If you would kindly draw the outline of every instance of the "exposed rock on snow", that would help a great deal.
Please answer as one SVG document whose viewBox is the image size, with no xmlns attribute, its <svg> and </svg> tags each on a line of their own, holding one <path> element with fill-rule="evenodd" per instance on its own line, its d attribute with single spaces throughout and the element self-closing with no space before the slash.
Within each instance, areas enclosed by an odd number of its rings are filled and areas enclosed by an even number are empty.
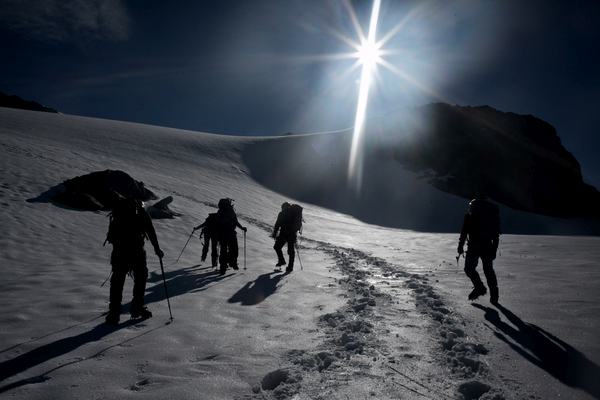
<svg viewBox="0 0 600 400">
<path fill-rule="evenodd" d="M 143 182 L 137 181 L 123 171 L 117 170 L 105 170 L 94 172 L 67 180 L 43 193 L 36 198 L 27 200 L 31 202 L 49 202 L 75 209 L 89 211 L 108 210 L 112 208 L 117 200 L 123 197 L 145 201 L 156 198 L 155 194 L 146 188 Z M 170 202 L 160 204 L 160 207 L 165 206 Z"/>
<path fill-rule="evenodd" d="M 150 206 L 146 207 L 146 210 L 152 219 L 162 219 L 166 218 L 170 219 L 182 215 L 170 209 L 168 206 L 173 200 L 173 196 L 169 196 L 157 202 Z"/>
</svg>

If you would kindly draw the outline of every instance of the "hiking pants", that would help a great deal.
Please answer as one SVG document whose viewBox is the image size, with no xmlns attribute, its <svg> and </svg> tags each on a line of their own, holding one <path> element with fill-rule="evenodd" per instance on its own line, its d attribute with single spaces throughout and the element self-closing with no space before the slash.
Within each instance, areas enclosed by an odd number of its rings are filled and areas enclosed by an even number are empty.
<svg viewBox="0 0 600 400">
<path fill-rule="evenodd" d="M 131 270 L 134 280 L 133 295 L 130 310 L 138 310 L 144 307 L 144 297 L 147 279 L 148 271 L 146 263 L 146 254 L 143 248 L 136 250 L 127 252 L 113 250 L 111 257 L 112 271 L 112 276 L 110 282 L 110 297 L 109 312 L 120 313 L 121 309 L 122 295 L 123 288 L 126 276 Z"/>
<path fill-rule="evenodd" d="M 471 280 L 475 288 L 485 288 L 485 287 L 476 269 L 479 258 L 481 258 L 485 277 L 492 297 L 498 295 L 497 279 L 493 267 L 493 253 L 489 251 L 481 251 L 469 249 L 466 254 L 464 271 Z"/>
<path fill-rule="evenodd" d="M 213 267 L 217 266 L 218 254 L 218 242 L 214 236 L 210 236 L 205 234 L 204 237 L 204 242 L 202 252 L 202 261 L 206 260 L 208 252 L 210 245 L 211 253 L 211 259 Z"/>
<path fill-rule="evenodd" d="M 282 250 L 283 246 L 287 244 L 287 253 L 289 257 L 288 268 L 291 269 L 293 268 L 295 256 L 295 248 L 296 236 L 294 235 L 287 236 L 279 235 L 276 239 L 273 247 L 276 252 L 278 257 L 278 261 L 285 261 Z"/>
<path fill-rule="evenodd" d="M 237 236 L 235 232 L 219 239 L 219 243 L 220 247 L 219 262 L 221 271 L 225 271 L 228 266 L 235 268 L 237 267 L 237 262 L 239 249 L 238 248 Z"/>
</svg>

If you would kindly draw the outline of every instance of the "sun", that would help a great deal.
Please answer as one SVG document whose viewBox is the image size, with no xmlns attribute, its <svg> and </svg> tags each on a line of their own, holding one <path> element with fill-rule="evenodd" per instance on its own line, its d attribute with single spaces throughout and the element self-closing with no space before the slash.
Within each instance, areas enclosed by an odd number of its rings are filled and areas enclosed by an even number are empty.
<svg viewBox="0 0 600 400">
<path fill-rule="evenodd" d="M 356 56 L 362 65 L 366 65 L 373 66 L 382 62 L 382 58 L 383 52 L 380 44 L 373 42 L 375 41 L 365 40 L 360 46 L 357 51 Z"/>
</svg>

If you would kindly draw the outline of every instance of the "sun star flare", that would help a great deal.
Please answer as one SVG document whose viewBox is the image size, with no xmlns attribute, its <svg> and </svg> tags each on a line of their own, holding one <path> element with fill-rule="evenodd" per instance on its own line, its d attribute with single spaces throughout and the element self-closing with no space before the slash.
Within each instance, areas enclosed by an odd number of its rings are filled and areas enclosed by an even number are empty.
<svg viewBox="0 0 600 400">
<path fill-rule="evenodd" d="M 359 90 L 350 155 L 348 170 L 348 179 L 358 192 L 361 186 L 361 159 L 360 148 L 367 108 L 370 88 L 377 63 L 380 58 L 380 48 L 376 40 L 377 25 L 379 16 L 380 4 L 380 0 L 374 0 L 369 26 L 368 36 L 359 47 L 357 56 L 362 64 L 362 69 Z"/>
</svg>

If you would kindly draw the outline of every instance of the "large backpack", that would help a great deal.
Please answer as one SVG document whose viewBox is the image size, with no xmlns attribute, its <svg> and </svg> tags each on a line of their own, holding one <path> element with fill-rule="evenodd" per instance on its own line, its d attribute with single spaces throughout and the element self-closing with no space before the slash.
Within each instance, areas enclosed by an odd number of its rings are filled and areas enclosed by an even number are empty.
<svg viewBox="0 0 600 400">
<path fill-rule="evenodd" d="M 215 234 L 217 230 L 218 226 L 218 217 L 217 213 L 210 213 L 204 222 L 203 233 L 205 235 L 211 236 Z"/>
<path fill-rule="evenodd" d="M 302 216 L 303 209 L 300 205 L 296 204 L 292 204 L 289 208 L 290 222 L 293 232 L 302 232 L 303 214 Z"/>
<path fill-rule="evenodd" d="M 140 213 L 145 212 L 142 208 L 138 201 L 130 199 L 121 199 L 115 206 L 109 215 L 110 221 L 105 243 L 108 242 L 112 244 L 116 247 L 139 246 L 143 247 L 144 241 L 147 236 L 142 214 Z"/>
<path fill-rule="evenodd" d="M 470 235 L 485 240 L 491 240 L 497 238 L 500 233 L 500 228 L 499 209 L 497 205 L 486 200 L 480 199 L 475 199 L 470 202 L 469 207 L 469 213 L 471 216 L 471 230 Z"/>
</svg>

